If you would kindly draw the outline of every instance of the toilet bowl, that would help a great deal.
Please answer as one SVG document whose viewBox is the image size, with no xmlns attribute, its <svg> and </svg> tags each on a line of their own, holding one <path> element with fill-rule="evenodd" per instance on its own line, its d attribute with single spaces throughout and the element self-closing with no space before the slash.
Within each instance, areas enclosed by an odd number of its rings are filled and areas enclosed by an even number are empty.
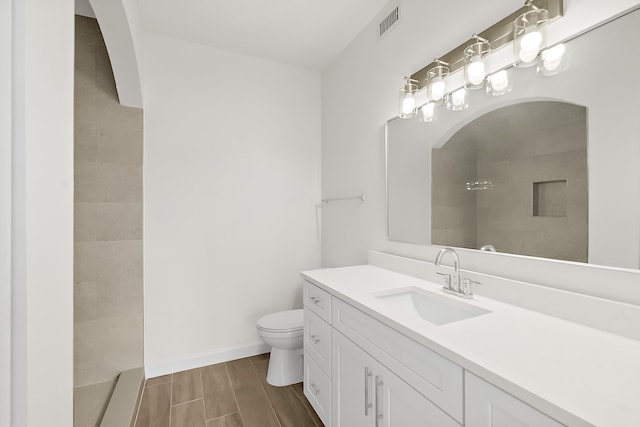
<svg viewBox="0 0 640 427">
<path fill-rule="evenodd" d="M 303 309 L 272 313 L 261 318 L 257 321 L 257 331 L 259 336 L 272 347 L 270 357 L 267 376 L 267 383 L 276 386 L 285 386 L 303 381 L 303 328 L 304 320 Z"/>
</svg>

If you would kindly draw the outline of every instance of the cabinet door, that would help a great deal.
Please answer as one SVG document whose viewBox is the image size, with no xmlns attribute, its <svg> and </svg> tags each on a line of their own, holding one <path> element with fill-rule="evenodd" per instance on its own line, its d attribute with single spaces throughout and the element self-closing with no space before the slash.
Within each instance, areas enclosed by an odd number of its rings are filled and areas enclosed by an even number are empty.
<svg viewBox="0 0 640 427">
<path fill-rule="evenodd" d="M 374 407 L 377 413 L 373 416 L 380 417 L 377 426 L 382 427 L 461 427 L 457 422 L 393 373 L 381 365 L 376 368 L 374 379 Z"/>
<path fill-rule="evenodd" d="M 373 371 L 376 366 L 375 360 L 336 330 L 332 330 L 332 409 L 331 413 L 332 427 L 375 427 L 374 415 L 375 411 L 374 402 L 374 376 Z"/>
<path fill-rule="evenodd" d="M 563 427 L 560 423 L 556 421 L 503 391 L 468 372 L 465 372 L 465 410 L 466 426 L 471 427 Z"/>
</svg>

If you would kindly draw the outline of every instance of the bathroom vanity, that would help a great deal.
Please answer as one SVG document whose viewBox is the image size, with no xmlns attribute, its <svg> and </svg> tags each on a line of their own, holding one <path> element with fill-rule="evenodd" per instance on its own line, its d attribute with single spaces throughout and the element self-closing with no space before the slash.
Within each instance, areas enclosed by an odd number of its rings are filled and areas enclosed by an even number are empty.
<svg viewBox="0 0 640 427">
<path fill-rule="evenodd" d="M 326 426 L 338 427 L 483 426 L 503 427 L 610 426 L 640 426 L 640 342 L 481 296 L 468 300 L 442 293 L 442 285 L 371 265 L 304 271 L 305 336 L 304 341 L 304 393 Z"/>
</svg>

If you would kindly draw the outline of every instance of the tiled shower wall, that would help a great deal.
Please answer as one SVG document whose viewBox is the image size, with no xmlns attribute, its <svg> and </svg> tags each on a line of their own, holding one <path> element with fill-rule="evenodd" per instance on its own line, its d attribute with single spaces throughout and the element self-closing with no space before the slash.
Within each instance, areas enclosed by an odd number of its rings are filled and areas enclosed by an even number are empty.
<svg viewBox="0 0 640 427">
<path fill-rule="evenodd" d="M 110 63 L 102 35 L 95 19 L 76 16 L 75 101 L 75 228 L 74 280 L 75 284 L 74 306 L 74 384 L 78 386 L 114 379 L 121 370 L 143 366 L 143 328 L 142 187 L 142 155 L 143 151 L 142 110 L 124 107 L 119 104 Z"/>
<path fill-rule="evenodd" d="M 490 243 L 500 252 L 583 262 L 588 260 L 588 212 L 586 108 L 566 103 L 546 101 L 523 103 L 495 110 L 470 123 L 452 137 L 442 148 L 433 150 L 432 243 L 442 245 L 477 248 Z M 565 210 L 560 215 L 534 214 L 533 194 L 535 183 L 565 182 L 567 191 L 548 194 Z M 485 190 L 466 191 L 465 182 L 492 181 L 493 186 Z"/>
</svg>

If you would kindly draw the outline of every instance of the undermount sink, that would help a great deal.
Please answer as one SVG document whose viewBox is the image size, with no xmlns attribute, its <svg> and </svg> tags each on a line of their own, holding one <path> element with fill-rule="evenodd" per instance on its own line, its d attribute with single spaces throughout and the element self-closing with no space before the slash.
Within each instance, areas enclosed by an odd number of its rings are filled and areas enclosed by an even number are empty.
<svg viewBox="0 0 640 427">
<path fill-rule="evenodd" d="M 489 311 L 482 308 L 459 301 L 454 300 L 450 297 L 437 294 L 417 288 L 411 288 L 399 289 L 387 292 L 374 294 L 375 297 L 389 306 L 389 307 L 399 311 L 406 315 L 417 317 L 437 325 L 441 325 L 478 316 L 489 313 Z"/>
</svg>

